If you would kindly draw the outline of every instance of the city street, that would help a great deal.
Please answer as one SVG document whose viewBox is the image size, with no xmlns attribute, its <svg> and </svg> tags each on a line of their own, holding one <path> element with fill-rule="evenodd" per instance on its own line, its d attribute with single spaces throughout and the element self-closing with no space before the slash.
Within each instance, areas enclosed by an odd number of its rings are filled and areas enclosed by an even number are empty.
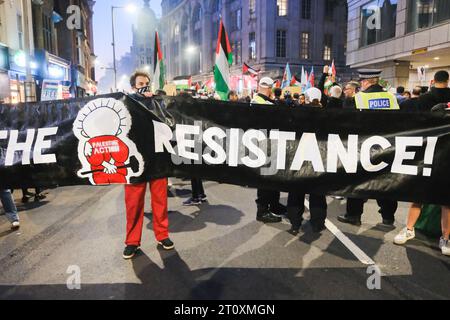
<svg viewBox="0 0 450 320">
<path fill-rule="evenodd" d="M 67 187 L 49 190 L 46 201 L 19 206 L 22 228 L 18 231 L 12 232 L 5 216 L 0 216 L 0 299 L 237 299 L 263 299 L 450 299 L 450 258 L 442 256 L 437 247 L 437 241 L 420 236 L 403 247 L 393 245 L 393 238 L 404 225 L 409 204 L 400 203 L 395 230 L 388 230 L 375 226 L 381 221 L 375 201 L 367 202 L 362 227 L 343 225 L 335 217 L 345 212 L 345 202 L 328 198 L 329 214 L 328 229 L 319 236 L 311 232 L 309 224 L 305 223 L 303 229 L 297 238 L 288 233 L 289 223 L 285 219 L 282 224 L 264 225 L 255 221 L 255 190 L 210 182 L 204 183 L 209 202 L 199 207 L 183 207 L 182 202 L 189 196 L 190 185 L 188 181 L 174 180 L 169 204 L 170 232 L 177 249 L 168 253 L 158 249 L 153 236 L 149 200 L 146 205 L 142 252 L 132 260 L 126 262 L 122 257 L 125 226 L 124 191 L 122 186 L 108 187 Z M 367 281 L 374 272 L 367 268 L 374 262 L 382 271 L 381 290 L 368 290 Z M 74 266 L 81 271 L 81 289 L 70 290 L 66 284 Z M 21 192 L 16 191 L 14 195 L 19 205 Z M 287 195 L 282 193 L 282 202 L 286 203 Z"/>
</svg>

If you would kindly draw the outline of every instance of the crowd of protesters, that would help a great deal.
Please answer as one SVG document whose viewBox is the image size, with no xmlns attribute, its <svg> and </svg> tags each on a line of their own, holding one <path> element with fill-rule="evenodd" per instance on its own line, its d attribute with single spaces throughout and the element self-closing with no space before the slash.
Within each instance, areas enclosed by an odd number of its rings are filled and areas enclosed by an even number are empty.
<svg viewBox="0 0 450 320">
<path fill-rule="evenodd" d="M 249 103 L 252 108 L 262 104 L 276 107 L 282 105 L 294 108 L 352 109 L 369 109 L 367 100 L 381 98 L 389 101 L 388 109 L 410 112 L 430 112 L 434 109 L 444 110 L 450 107 L 449 73 L 441 70 L 435 74 L 431 88 L 417 86 L 408 91 L 403 87 L 399 87 L 391 93 L 380 85 L 381 70 L 364 69 L 359 71 L 359 80 L 342 84 L 335 82 L 335 77 L 330 75 L 330 66 L 325 66 L 317 87 L 310 88 L 301 93 L 292 94 L 288 91 L 277 88 L 273 79 L 266 77 L 260 79 L 257 91 L 250 96 L 240 96 L 234 91 L 229 92 L 227 98 L 229 102 Z M 294 235 L 298 234 L 303 222 L 303 215 L 305 211 L 305 193 L 299 190 L 293 190 L 289 193 L 287 206 L 280 204 L 280 191 L 259 189 L 257 193 L 257 210 L 256 219 L 263 223 L 279 223 L 285 215 L 291 223 L 290 233 Z M 145 183 L 137 185 L 129 185 L 125 187 L 125 198 L 127 214 L 127 227 L 126 246 L 123 257 L 129 260 L 139 250 L 144 216 L 144 200 L 147 187 Z M 169 237 L 169 228 L 167 200 L 168 179 L 159 179 L 150 182 L 154 229 L 157 242 L 166 250 L 174 249 L 174 244 Z M 327 204 L 325 195 L 310 194 L 309 198 L 312 230 L 318 233 L 325 229 L 325 222 L 327 215 Z M 395 238 L 394 243 L 402 245 L 415 237 L 415 226 L 426 205 L 414 203 L 410 209 L 405 228 Z M 347 199 L 346 213 L 338 217 L 339 222 L 360 226 L 365 203 L 368 199 Z M 130 81 L 136 100 L 154 96 L 150 89 L 150 76 L 143 72 L 135 72 Z M 0 197 L 6 216 L 11 223 L 11 229 L 20 228 L 19 217 L 11 192 L 7 190 L 0 190 Z M 394 227 L 398 202 L 386 199 L 376 199 L 379 206 L 382 219 L 381 226 Z M 444 255 L 450 255 L 449 235 L 450 231 L 450 207 L 441 207 L 441 222 L 442 236 L 438 245 Z M 193 177 L 191 181 L 192 195 L 183 205 L 188 206 L 198 206 L 208 201 L 201 178 Z M 199 99 L 220 100 L 219 95 L 203 90 L 183 90 L 179 94 Z M 28 202 L 33 196 L 37 202 L 44 198 L 39 189 L 33 194 L 24 188 L 22 202 Z M 154 95 L 166 95 L 164 91 L 160 90 Z"/>
<path fill-rule="evenodd" d="M 337 83 L 330 73 L 330 66 L 325 66 L 317 87 L 309 88 L 301 94 L 297 93 L 293 95 L 288 91 L 275 87 L 276 82 L 270 78 L 262 78 L 259 82 L 258 89 L 252 97 L 247 96 L 239 97 L 235 91 L 231 91 L 228 95 L 228 101 L 235 102 L 250 102 L 254 105 L 262 104 L 276 106 L 283 105 L 295 108 L 300 107 L 316 107 L 326 109 L 366 109 L 368 96 L 382 97 L 390 101 L 389 109 L 407 112 L 430 112 L 440 104 L 444 104 L 444 110 L 447 104 L 450 111 L 450 99 L 449 76 L 448 71 L 440 71 L 435 74 L 431 88 L 419 86 L 412 88 L 410 92 L 401 86 L 393 90 L 388 90 L 380 85 L 381 70 L 360 70 L 360 76 L 358 81 L 350 81 L 343 84 Z M 278 223 L 282 221 L 282 216 L 286 216 L 291 223 L 290 233 L 295 235 L 299 233 L 303 220 L 305 193 L 295 190 L 289 193 L 287 206 L 280 205 L 280 192 L 260 189 L 257 193 L 257 220 L 264 223 Z M 312 194 L 309 198 L 311 218 L 310 222 L 313 232 L 320 232 L 325 229 L 325 221 L 327 214 L 327 204 L 325 196 Z M 416 236 L 414 227 L 426 205 L 420 204 L 412 204 L 407 219 L 407 227 L 395 237 L 394 243 L 401 246 Z M 338 216 L 339 222 L 360 226 L 365 203 L 368 199 L 347 199 L 347 209 L 345 214 Z M 386 199 L 377 199 L 382 219 L 380 226 L 387 227 L 394 227 L 395 219 L 395 214 L 398 208 L 398 202 Z M 444 255 L 450 255 L 449 235 L 450 231 L 450 209 L 442 206 L 441 213 L 441 220 L 442 236 L 439 242 L 439 247 Z M 185 202 L 185 205 L 198 205 L 202 203 L 198 191 L 194 191 L 197 188 L 193 182 L 193 195 L 197 195 Z M 211 94 L 207 95 L 205 91 L 201 91 L 193 97 L 201 98 L 220 99 L 215 95 Z"/>
</svg>

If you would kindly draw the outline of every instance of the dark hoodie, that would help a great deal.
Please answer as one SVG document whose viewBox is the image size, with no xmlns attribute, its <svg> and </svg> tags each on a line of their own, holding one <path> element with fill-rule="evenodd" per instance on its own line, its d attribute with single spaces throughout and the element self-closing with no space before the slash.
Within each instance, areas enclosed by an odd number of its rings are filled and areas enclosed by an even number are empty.
<svg viewBox="0 0 450 320">
<path fill-rule="evenodd" d="M 418 110 L 423 111 L 431 111 L 432 108 L 438 104 L 442 103 L 446 103 L 450 102 L 450 88 L 435 88 L 433 87 L 429 92 L 419 97 L 417 104 Z"/>
<path fill-rule="evenodd" d="M 326 108 L 331 109 L 343 109 L 343 101 L 341 99 L 333 97 L 329 97 L 327 103 Z"/>
</svg>

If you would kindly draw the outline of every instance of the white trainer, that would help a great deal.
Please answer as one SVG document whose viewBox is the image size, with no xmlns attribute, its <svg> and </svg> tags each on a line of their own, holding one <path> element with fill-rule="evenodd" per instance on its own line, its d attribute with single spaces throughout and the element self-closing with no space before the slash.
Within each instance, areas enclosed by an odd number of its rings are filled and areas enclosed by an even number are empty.
<svg viewBox="0 0 450 320">
<path fill-rule="evenodd" d="M 443 255 L 450 256 L 450 241 L 446 240 L 445 241 L 442 237 L 440 243 L 440 248 L 442 252 Z"/>
<path fill-rule="evenodd" d="M 446 245 L 447 241 L 442 237 L 441 236 L 439 243 L 439 249 L 443 249 L 441 248 Z"/>
<path fill-rule="evenodd" d="M 398 245 L 403 245 L 410 240 L 414 239 L 415 237 L 415 233 L 414 229 L 412 230 L 405 228 L 394 238 L 394 243 Z"/>
<path fill-rule="evenodd" d="M 12 230 L 16 230 L 20 228 L 20 222 L 18 221 L 14 221 L 13 223 L 12 221 L 11 228 Z"/>
</svg>

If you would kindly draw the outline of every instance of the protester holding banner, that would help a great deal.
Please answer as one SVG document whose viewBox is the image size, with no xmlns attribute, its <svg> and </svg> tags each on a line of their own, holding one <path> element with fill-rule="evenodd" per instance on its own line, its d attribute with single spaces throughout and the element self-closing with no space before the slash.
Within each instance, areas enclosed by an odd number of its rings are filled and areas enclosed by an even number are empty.
<svg viewBox="0 0 450 320">
<path fill-rule="evenodd" d="M 11 224 L 11 228 L 12 230 L 16 230 L 20 228 L 20 224 L 18 212 L 11 194 L 11 190 L 0 189 L 0 200 L 1 202 L 7 218 Z"/>
<path fill-rule="evenodd" d="M 144 216 L 144 208 L 147 183 L 141 183 L 137 184 L 125 185 L 125 196 L 127 219 L 126 247 L 123 254 L 123 259 L 132 259 L 140 248 Z M 174 243 L 169 239 L 168 201 L 167 191 L 168 185 L 167 178 L 156 179 L 149 182 L 150 187 L 153 218 L 153 227 L 156 239 L 159 245 L 166 250 L 170 250 L 174 248 Z M 131 76 L 130 81 L 131 86 L 134 92 L 133 98 L 139 101 L 154 96 L 150 91 L 150 76 L 143 72 L 136 72 Z"/>
<path fill-rule="evenodd" d="M 45 195 L 41 193 L 41 188 L 36 187 L 35 189 L 35 193 L 34 194 L 30 192 L 29 192 L 27 188 L 22 188 L 22 203 L 28 203 L 30 199 L 34 197 L 34 201 L 37 202 L 38 202 L 47 198 L 46 197 Z"/>
<path fill-rule="evenodd" d="M 288 217 L 291 224 L 291 228 L 288 232 L 294 235 L 298 234 L 302 224 L 303 220 L 303 216 L 305 209 L 305 193 L 300 191 L 294 191 L 289 193 L 288 200 Z M 327 215 L 327 204 L 325 196 L 311 194 L 309 198 L 309 210 L 311 215 L 311 219 L 310 221 L 313 232 L 318 233 L 326 229 L 325 222 Z"/>
<path fill-rule="evenodd" d="M 286 213 L 286 209 L 279 202 L 280 196 L 280 192 L 264 189 L 258 189 L 257 194 L 257 220 L 264 223 L 277 223 L 283 221 L 278 215 Z M 270 97 L 272 93 L 272 89 L 274 85 L 274 81 L 270 77 L 265 77 L 260 80 L 257 93 L 254 97 L 251 103 L 253 104 L 257 104 L 274 105 L 275 103 Z"/>
<path fill-rule="evenodd" d="M 287 208 L 289 221 L 290 219 L 291 227 L 289 231 L 292 235 L 297 235 L 301 227 L 303 220 L 303 216 L 305 209 L 305 192 L 298 190 L 293 190 L 289 192 Z M 318 233 L 326 229 L 325 222 L 327 215 L 327 204 L 325 195 L 309 194 L 309 209 L 311 216 L 310 222 L 313 232 Z M 309 88 L 305 94 L 307 103 L 302 106 L 309 108 L 321 107 L 321 103 L 320 103 L 323 93 L 317 88 Z"/>
<path fill-rule="evenodd" d="M 205 202 L 207 202 L 207 197 L 205 193 L 202 180 L 198 178 L 192 178 L 191 181 L 191 186 L 192 194 L 191 198 L 190 198 L 184 202 L 183 203 L 184 206 L 196 206 L 201 204 Z"/>
<path fill-rule="evenodd" d="M 430 111 L 435 106 L 440 103 L 446 103 L 450 102 L 449 74 L 447 71 L 442 70 L 437 72 L 434 77 L 433 83 L 434 85 L 429 92 L 421 96 L 418 101 L 419 109 L 421 111 Z"/>
<path fill-rule="evenodd" d="M 416 203 L 413 203 L 410 208 L 407 219 L 406 227 L 394 238 L 394 243 L 398 245 L 402 245 L 415 238 L 415 227 L 419 220 L 423 214 L 430 214 L 424 209 L 428 206 Z M 441 210 L 441 223 L 442 237 L 440 238 L 439 247 L 444 255 L 450 256 L 450 245 L 449 241 L 450 227 L 450 207 L 443 206 Z M 445 110 L 450 103 L 450 96 L 449 100 L 441 105 L 437 105 L 432 108 L 432 112 L 439 112 L 440 109 Z M 405 105 L 407 101 L 401 104 L 401 106 L 409 111 L 417 111 L 414 107 L 418 107 L 418 105 Z M 432 91 L 426 99 L 430 99 L 430 104 L 433 99 L 441 99 L 444 97 L 437 95 L 434 96 Z M 444 72 L 439 76 L 439 72 L 435 75 L 435 79 L 445 79 L 449 75 Z M 419 96 L 421 87 L 416 87 L 413 92 L 413 94 Z M 416 99 L 418 103 L 419 97 Z"/>
<path fill-rule="evenodd" d="M 359 71 L 362 91 L 355 95 L 356 108 L 360 110 L 398 110 L 399 108 L 396 97 L 392 94 L 385 91 L 383 87 L 379 84 L 381 70 L 363 69 Z M 358 226 L 361 225 L 361 218 L 366 200 L 362 199 L 349 198 L 347 201 L 347 211 L 345 215 L 338 216 L 338 220 L 343 223 L 353 224 Z M 380 208 L 380 212 L 383 218 L 382 225 L 387 226 L 393 226 L 395 221 L 395 212 L 397 211 L 398 205 L 397 201 L 378 199 L 377 201 Z"/>
<path fill-rule="evenodd" d="M 416 224 L 420 217 L 424 206 L 420 204 L 412 204 L 408 214 L 406 226 L 394 239 L 394 243 L 398 245 L 403 245 L 412 240 L 416 237 L 415 228 Z M 450 207 L 442 207 L 441 217 L 441 221 L 442 237 L 440 238 L 439 247 L 441 250 L 443 255 L 447 255 L 450 256 L 450 245 L 449 241 L 450 227 Z"/>
</svg>

